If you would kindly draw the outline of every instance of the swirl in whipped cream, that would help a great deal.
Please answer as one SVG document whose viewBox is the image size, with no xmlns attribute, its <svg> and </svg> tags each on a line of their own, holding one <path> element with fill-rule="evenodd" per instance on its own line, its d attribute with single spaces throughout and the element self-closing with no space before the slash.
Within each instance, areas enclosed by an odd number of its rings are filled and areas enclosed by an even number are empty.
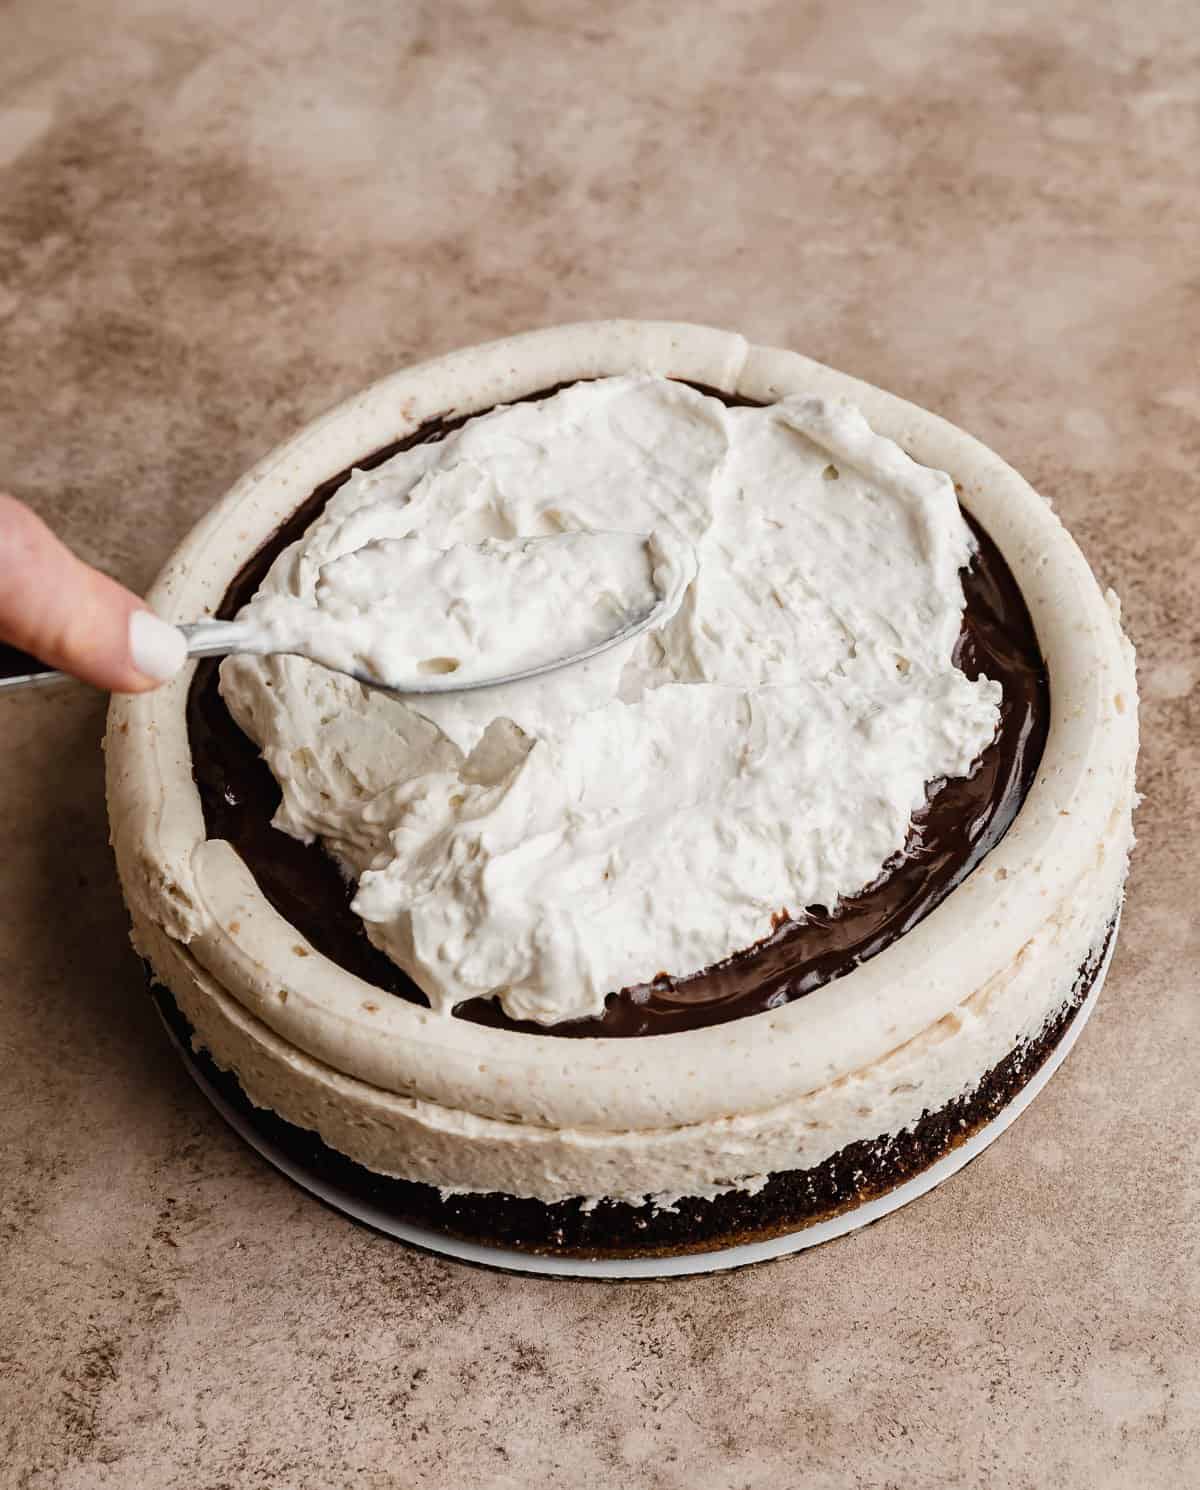
<svg viewBox="0 0 1200 1490">
<path fill-rule="evenodd" d="M 560 575 L 545 582 L 562 617 L 516 583 L 488 591 L 490 566 L 445 559 L 477 544 L 494 556 L 529 552 L 528 540 L 564 534 L 654 533 L 662 554 L 695 554 L 674 614 L 650 634 L 572 669 L 501 689 L 407 702 L 372 692 L 301 657 L 231 657 L 222 667 L 222 693 L 239 724 L 259 745 L 284 794 L 275 824 L 306 842 L 318 837 L 358 885 L 354 905 L 370 936 L 446 1013 L 466 997 L 496 996 L 510 1016 L 549 1023 L 599 1014 L 608 992 L 656 977 L 692 973 L 771 933 L 773 918 L 861 891 L 903 847 L 910 818 L 938 778 L 966 774 L 996 732 L 1000 685 L 967 679 L 952 663 L 964 605 L 960 574 L 973 545 L 948 476 L 917 465 L 848 406 L 795 396 L 767 408 L 732 407 L 665 378 L 622 377 L 575 385 L 543 401 L 498 409 L 345 482 L 301 541 L 278 557 L 250 609 L 260 615 L 322 606 L 361 627 L 386 616 L 390 561 L 403 555 L 429 589 L 429 639 L 443 634 L 451 607 L 521 629 L 524 603 L 535 621 L 523 635 L 576 633 L 612 620 L 611 605 L 633 603 L 653 558 L 626 543 L 622 580 L 578 586 Z"/>
</svg>

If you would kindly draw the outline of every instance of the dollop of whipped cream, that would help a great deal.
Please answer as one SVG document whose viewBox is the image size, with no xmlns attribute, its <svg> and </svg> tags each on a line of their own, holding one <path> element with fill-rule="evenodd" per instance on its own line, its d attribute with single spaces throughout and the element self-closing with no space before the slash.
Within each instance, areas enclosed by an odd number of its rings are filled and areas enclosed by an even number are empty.
<svg viewBox="0 0 1200 1490">
<path fill-rule="evenodd" d="M 438 549 L 414 533 L 401 538 L 379 538 L 320 563 L 311 594 L 266 589 L 239 613 L 244 652 L 289 652 L 398 690 L 451 674 L 456 685 L 485 681 L 554 662 L 596 646 L 652 612 L 665 623 L 677 607 L 697 565 L 690 549 L 671 535 L 574 532 L 547 537 L 493 538 Z"/>
<path fill-rule="evenodd" d="M 498 998 L 509 1016 L 549 1023 L 601 1014 L 607 994 L 657 977 L 689 975 L 771 934 L 773 918 L 860 892 L 904 846 L 912 815 L 939 779 L 968 773 L 997 730 L 1000 684 L 967 678 L 952 661 L 965 604 L 960 575 L 974 548 L 949 476 L 916 464 L 848 406 L 804 396 L 763 407 L 733 407 L 669 379 L 640 376 L 583 382 L 541 401 L 497 409 L 346 481 L 305 535 L 274 562 L 251 608 L 342 610 L 348 655 L 389 654 L 387 605 L 372 609 L 400 561 L 424 587 L 401 608 L 424 628 L 418 657 L 460 657 L 446 619 L 456 602 L 472 617 L 517 616 L 524 604 L 553 628 L 555 603 L 543 604 L 516 578 L 531 553 L 548 564 L 547 594 L 567 595 L 579 562 L 528 542 L 560 535 L 655 534 L 651 549 L 627 541 L 592 591 L 625 606 L 664 564 L 678 589 L 675 611 L 647 634 L 575 667 L 498 689 L 405 700 L 370 690 L 301 656 L 232 656 L 221 666 L 222 693 L 240 727 L 256 741 L 283 791 L 275 826 L 307 842 L 318 838 L 357 885 L 353 906 L 373 942 L 415 979 L 439 1012 L 476 995 Z"/>
</svg>

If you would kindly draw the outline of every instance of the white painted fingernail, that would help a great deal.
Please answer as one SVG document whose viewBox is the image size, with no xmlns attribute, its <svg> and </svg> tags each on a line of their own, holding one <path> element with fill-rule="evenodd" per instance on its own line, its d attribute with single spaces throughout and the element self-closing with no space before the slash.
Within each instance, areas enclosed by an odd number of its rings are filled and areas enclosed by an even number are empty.
<svg viewBox="0 0 1200 1490">
<path fill-rule="evenodd" d="M 131 613 L 129 624 L 129 640 L 130 656 L 135 668 L 146 677 L 161 682 L 173 677 L 184 664 L 187 656 L 187 643 L 181 632 L 149 611 L 144 610 Z"/>
</svg>

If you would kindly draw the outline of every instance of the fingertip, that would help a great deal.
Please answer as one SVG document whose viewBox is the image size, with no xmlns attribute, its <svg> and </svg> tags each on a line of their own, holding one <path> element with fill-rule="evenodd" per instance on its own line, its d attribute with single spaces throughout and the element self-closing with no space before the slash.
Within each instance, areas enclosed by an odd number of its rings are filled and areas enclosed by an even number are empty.
<svg viewBox="0 0 1200 1490">
<path fill-rule="evenodd" d="M 148 609 L 145 602 L 110 577 L 84 563 L 61 543 L 40 518 L 23 504 L 0 493 L 0 638 L 81 680 L 112 691 L 138 693 L 158 687 L 179 672 L 188 656 L 184 634 Z"/>
<path fill-rule="evenodd" d="M 147 609 L 131 611 L 128 624 L 130 660 L 135 670 L 145 682 L 140 691 L 159 686 L 176 675 L 187 660 L 187 642 L 182 632 Z"/>
</svg>

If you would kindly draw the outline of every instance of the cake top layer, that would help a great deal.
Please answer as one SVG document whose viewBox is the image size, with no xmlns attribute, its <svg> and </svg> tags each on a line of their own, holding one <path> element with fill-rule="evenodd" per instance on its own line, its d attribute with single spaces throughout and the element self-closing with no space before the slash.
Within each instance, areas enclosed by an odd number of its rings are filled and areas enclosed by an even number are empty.
<svg viewBox="0 0 1200 1490">
<path fill-rule="evenodd" d="M 1050 724 L 1036 770 L 1018 782 L 1022 805 L 1000 838 L 988 837 L 987 859 L 895 940 L 788 1001 L 755 1006 L 752 1017 L 669 1026 L 664 1038 L 549 1038 L 434 1012 L 407 997 L 379 997 L 388 983 L 305 930 L 309 864 L 330 890 L 331 918 L 355 940 L 339 876 L 328 854 L 277 833 L 236 790 L 274 782 L 210 683 L 216 670 L 202 663 L 150 694 L 113 699 L 106 738 L 106 782 L 114 850 L 139 949 L 242 1026 L 260 1047 L 281 1050 L 296 1072 L 325 1070 L 334 1085 L 359 1080 L 373 1103 L 430 1128 L 507 1136 L 516 1122 L 579 1133 L 601 1170 L 610 1152 L 598 1135 L 669 1129 L 704 1135 L 709 1121 L 767 1111 L 867 1070 L 928 1030 L 937 1043 L 947 1014 L 988 1025 L 1016 987 L 1048 989 L 1030 945 L 1060 947 L 1062 919 L 1093 903 L 1123 857 L 1137 741 L 1137 695 L 1132 656 L 1113 597 L 1105 595 L 1051 507 L 999 456 L 937 416 L 792 351 L 751 345 L 732 333 L 674 323 L 622 321 L 555 327 L 456 352 L 389 375 L 265 455 L 183 541 L 147 596 L 160 615 L 181 621 L 222 608 L 232 589 L 247 599 L 271 562 L 343 485 L 354 460 L 431 440 L 453 420 L 580 380 L 649 372 L 721 390 L 722 397 L 765 405 L 799 393 L 849 401 L 922 464 L 953 473 L 963 508 L 986 535 L 1004 569 L 1003 597 L 1021 597 L 1029 615 L 1018 626 L 1020 657 L 1043 661 Z M 206 728 L 190 729 L 210 710 L 239 752 L 231 793 L 220 782 L 229 752 L 208 760 Z M 978 784 L 982 769 L 934 794 L 931 813 L 953 792 Z M 248 865 L 268 862 L 272 837 L 282 848 L 264 881 Z M 1019 737 L 1037 721 L 1020 707 L 1012 721 Z M 885 888 L 924 864 L 916 856 L 888 877 Z M 594 1033 L 633 1001 L 617 997 Z M 751 967 L 758 950 L 713 971 Z M 601 1194 L 607 1188 L 600 1172 L 579 1189 Z M 984 574 L 973 565 L 962 577 L 973 593 Z M 370 962 L 395 967 L 362 937 Z M 980 1068 L 968 1057 L 960 1070 L 964 1086 Z M 407 994 L 408 976 L 395 968 L 396 991 Z"/>
<path fill-rule="evenodd" d="M 916 464 L 847 405 L 795 396 L 765 408 L 734 407 L 667 379 L 636 375 L 577 384 L 542 401 L 493 410 L 436 443 L 416 446 L 345 483 L 304 537 L 274 561 L 257 604 L 314 604 L 324 577 L 406 541 L 427 557 L 462 545 L 607 531 L 656 534 L 665 551 L 696 555 L 678 611 L 651 635 L 575 669 L 506 689 L 408 703 L 371 693 L 301 658 L 232 658 L 222 669 L 222 692 L 240 726 L 258 742 L 284 794 L 276 825 L 303 840 L 319 838 L 359 885 L 354 905 L 372 938 L 446 1012 L 464 998 L 496 996 L 510 1016 L 551 1023 L 600 1013 L 607 993 L 666 973 L 687 975 L 771 934 L 773 919 L 861 891 L 903 847 L 912 814 L 937 779 L 965 774 L 996 732 L 999 684 L 969 679 L 953 665 L 972 541 L 948 477 Z M 594 575 L 582 584 L 583 614 L 600 614 L 603 587 Z"/>
</svg>

